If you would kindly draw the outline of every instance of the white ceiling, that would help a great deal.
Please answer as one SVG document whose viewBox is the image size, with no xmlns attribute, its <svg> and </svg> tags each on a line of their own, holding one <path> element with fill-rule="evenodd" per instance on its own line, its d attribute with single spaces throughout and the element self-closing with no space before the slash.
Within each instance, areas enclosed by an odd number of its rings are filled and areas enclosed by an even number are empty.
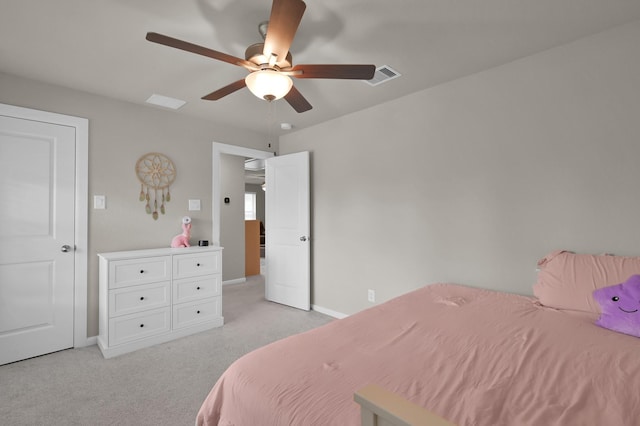
<svg viewBox="0 0 640 426">
<path fill-rule="evenodd" d="M 283 99 L 271 106 L 244 89 L 217 101 L 202 101 L 200 97 L 246 76 L 246 70 L 229 64 L 146 41 L 145 33 L 153 31 L 241 57 L 248 45 L 261 41 L 257 28 L 259 22 L 269 18 L 271 0 L 1 0 L 0 5 L 0 71 L 140 104 L 154 93 L 186 100 L 187 104 L 176 112 L 266 133 L 281 134 L 278 122 L 290 122 L 294 130 L 306 127 L 517 59 L 640 18 L 640 0 L 310 0 L 291 49 L 294 63 L 359 63 L 391 66 L 403 76 L 374 88 L 360 81 L 294 79 L 294 84 L 313 106 L 312 110 L 298 115 Z"/>
</svg>

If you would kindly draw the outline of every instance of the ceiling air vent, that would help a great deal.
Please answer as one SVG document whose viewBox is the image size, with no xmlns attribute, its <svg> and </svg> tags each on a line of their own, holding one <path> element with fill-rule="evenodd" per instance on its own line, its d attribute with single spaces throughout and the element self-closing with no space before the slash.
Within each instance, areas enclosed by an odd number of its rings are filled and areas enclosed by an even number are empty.
<svg viewBox="0 0 640 426">
<path fill-rule="evenodd" d="M 370 80 L 364 80 L 364 82 L 372 86 L 376 86 L 389 81 L 402 75 L 387 65 L 384 65 L 377 68 L 375 72 L 374 77 Z"/>
</svg>

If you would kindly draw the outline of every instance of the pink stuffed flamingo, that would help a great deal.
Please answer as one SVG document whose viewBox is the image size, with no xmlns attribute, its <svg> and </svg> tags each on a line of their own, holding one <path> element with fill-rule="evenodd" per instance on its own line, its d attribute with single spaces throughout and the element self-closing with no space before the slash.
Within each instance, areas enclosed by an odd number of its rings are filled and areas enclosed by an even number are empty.
<svg viewBox="0 0 640 426">
<path fill-rule="evenodd" d="M 182 219 L 182 225 L 183 233 L 176 236 L 172 239 L 171 243 L 171 247 L 174 248 L 190 247 L 189 239 L 191 235 L 190 230 L 191 232 L 191 218 L 185 215 Z"/>
</svg>

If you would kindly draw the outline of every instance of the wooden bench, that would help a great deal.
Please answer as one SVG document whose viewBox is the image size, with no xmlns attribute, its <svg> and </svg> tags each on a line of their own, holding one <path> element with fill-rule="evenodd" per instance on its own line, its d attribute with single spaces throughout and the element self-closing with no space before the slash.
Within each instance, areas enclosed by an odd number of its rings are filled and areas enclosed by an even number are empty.
<svg viewBox="0 0 640 426">
<path fill-rule="evenodd" d="M 354 395 L 354 399 L 361 407 L 361 426 L 455 426 L 454 424 L 427 410 L 399 396 L 376 385 L 369 385 L 357 391 Z"/>
</svg>

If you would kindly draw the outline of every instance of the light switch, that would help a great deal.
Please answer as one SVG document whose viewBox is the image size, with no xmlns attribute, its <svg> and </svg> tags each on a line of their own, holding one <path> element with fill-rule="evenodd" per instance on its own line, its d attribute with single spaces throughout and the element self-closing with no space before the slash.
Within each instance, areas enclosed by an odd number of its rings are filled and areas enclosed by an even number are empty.
<svg viewBox="0 0 640 426">
<path fill-rule="evenodd" d="M 201 210 L 201 206 L 199 198 L 194 200 L 190 199 L 189 201 L 189 205 L 188 210 L 191 211 L 199 211 Z"/>
<path fill-rule="evenodd" d="M 94 209 L 106 209 L 106 197 L 103 195 L 94 195 Z"/>
</svg>

